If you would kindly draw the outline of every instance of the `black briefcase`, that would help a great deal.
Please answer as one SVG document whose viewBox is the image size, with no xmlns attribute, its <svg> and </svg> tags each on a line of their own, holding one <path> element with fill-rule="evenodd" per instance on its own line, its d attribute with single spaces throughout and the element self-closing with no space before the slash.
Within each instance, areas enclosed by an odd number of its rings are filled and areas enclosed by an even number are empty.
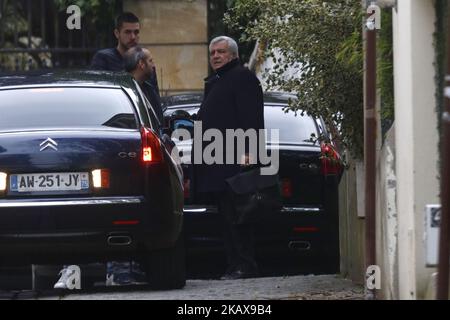
<svg viewBox="0 0 450 320">
<path fill-rule="evenodd" d="M 282 206 L 281 199 L 279 180 L 278 174 L 272 175 L 261 175 L 260 168 L 254 168 L 240 173 L 230 178 L 226 179 L 233 201 L 233 205 L 236 211 L 236 224 L 250 224 L 264 222 L 275 216 L 280 210 Z"/>
</svg>

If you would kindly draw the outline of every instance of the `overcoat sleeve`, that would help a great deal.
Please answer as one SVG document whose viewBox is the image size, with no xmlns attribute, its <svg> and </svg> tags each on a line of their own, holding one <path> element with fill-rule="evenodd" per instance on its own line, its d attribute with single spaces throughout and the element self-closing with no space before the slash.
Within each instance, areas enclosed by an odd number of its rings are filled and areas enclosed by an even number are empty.
<svg viewBox="0 0 450 320">
<path fill-rule="evenodd" d="M 249 129 L 255 129 L 256 131 L 257 137 L 259 137 L 259 130 L 264 128 L 264 107 L 262 87 L 257 77 L 249 70 L 244 70 L 240 75 L 238 81 L 235 82 L 237 114 L 238 116 L 238 127 L 243 129 L 245 131 Z M 249 147 L 247 142 L 246 145 L 246 153 L 249 153 Z M 253 155 L 256 160 L 258 155 Z"/>
</svg>

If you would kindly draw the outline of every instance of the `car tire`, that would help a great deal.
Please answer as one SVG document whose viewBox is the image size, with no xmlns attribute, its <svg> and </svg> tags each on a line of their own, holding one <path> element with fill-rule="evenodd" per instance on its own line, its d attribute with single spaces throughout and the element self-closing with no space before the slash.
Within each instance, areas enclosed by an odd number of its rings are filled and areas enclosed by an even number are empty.
<svg viewBox="0 0 450 320">
<path fill-rule="evenodd" d="M 145 266 L 145 270 L 148 281 L 151 288 L 164 290 L 169 289 L 179 289 L 184 287 L 186 282 L 186 268 L 185 257 L 184 238 L 181 234 L 173 248 L 159 250 L 148 253 L 144 266 Z"/>
</svg>

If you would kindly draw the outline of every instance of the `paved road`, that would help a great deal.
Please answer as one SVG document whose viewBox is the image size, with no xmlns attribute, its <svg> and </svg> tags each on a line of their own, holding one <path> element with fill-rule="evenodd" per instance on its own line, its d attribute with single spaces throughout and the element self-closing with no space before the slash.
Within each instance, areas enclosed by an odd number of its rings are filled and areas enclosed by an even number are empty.
<svg viewBox="0 0 450 320">
<path fill-rule="evenodd" d="M 272 277 L 225 281 L 217 280 L 188 280 L 185 288 L 180 290 L 162 291 L 151 290 L 148 286 L 101 287 L 89 292 L 60 292 L 54 291 L 43 294 L 39 294 L 29 291 L 3 293 L 3 299 L 33 299 L 56 300 L 182 300 L 290 300 L 314 300 L 318 299 L 325 300 L 331 299 L 346 300 L 364 299 L 363 288 L 337 275 L 300 275 L 298 276 Z"/>
</svg>

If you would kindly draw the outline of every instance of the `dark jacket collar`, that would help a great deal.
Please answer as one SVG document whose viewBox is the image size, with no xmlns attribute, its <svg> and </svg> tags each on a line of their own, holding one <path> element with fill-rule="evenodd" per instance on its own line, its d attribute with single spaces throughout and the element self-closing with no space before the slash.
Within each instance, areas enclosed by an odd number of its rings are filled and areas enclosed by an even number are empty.
<svg viewBox="0 0 450 320">
<path fill-rule="evenodd" d="M 113 50 L 116 56 L 122 59 L 123 59 L 123 57 L 117 48 L 118 47 L 114 47 Z"/>
<path fill-rule="evenodd" d="M 237 58 L 232 60 L 223 66 L 221 68 L 217 69 L 215 73 L 221 76 L 230 70 L 238 65 L 239 65 L 239 59 Z"/>
<path fill-rule="evenodd" d="M 208 82 L 212 80 L 213 79 L 222 77 L 227 72 L 240 64 L 240 62 L 238 58 L 235 58 L 220 68 L 216 70 L 213 74 L 206 78 L 205 79 L 206 82 Z"/>
</svg>

